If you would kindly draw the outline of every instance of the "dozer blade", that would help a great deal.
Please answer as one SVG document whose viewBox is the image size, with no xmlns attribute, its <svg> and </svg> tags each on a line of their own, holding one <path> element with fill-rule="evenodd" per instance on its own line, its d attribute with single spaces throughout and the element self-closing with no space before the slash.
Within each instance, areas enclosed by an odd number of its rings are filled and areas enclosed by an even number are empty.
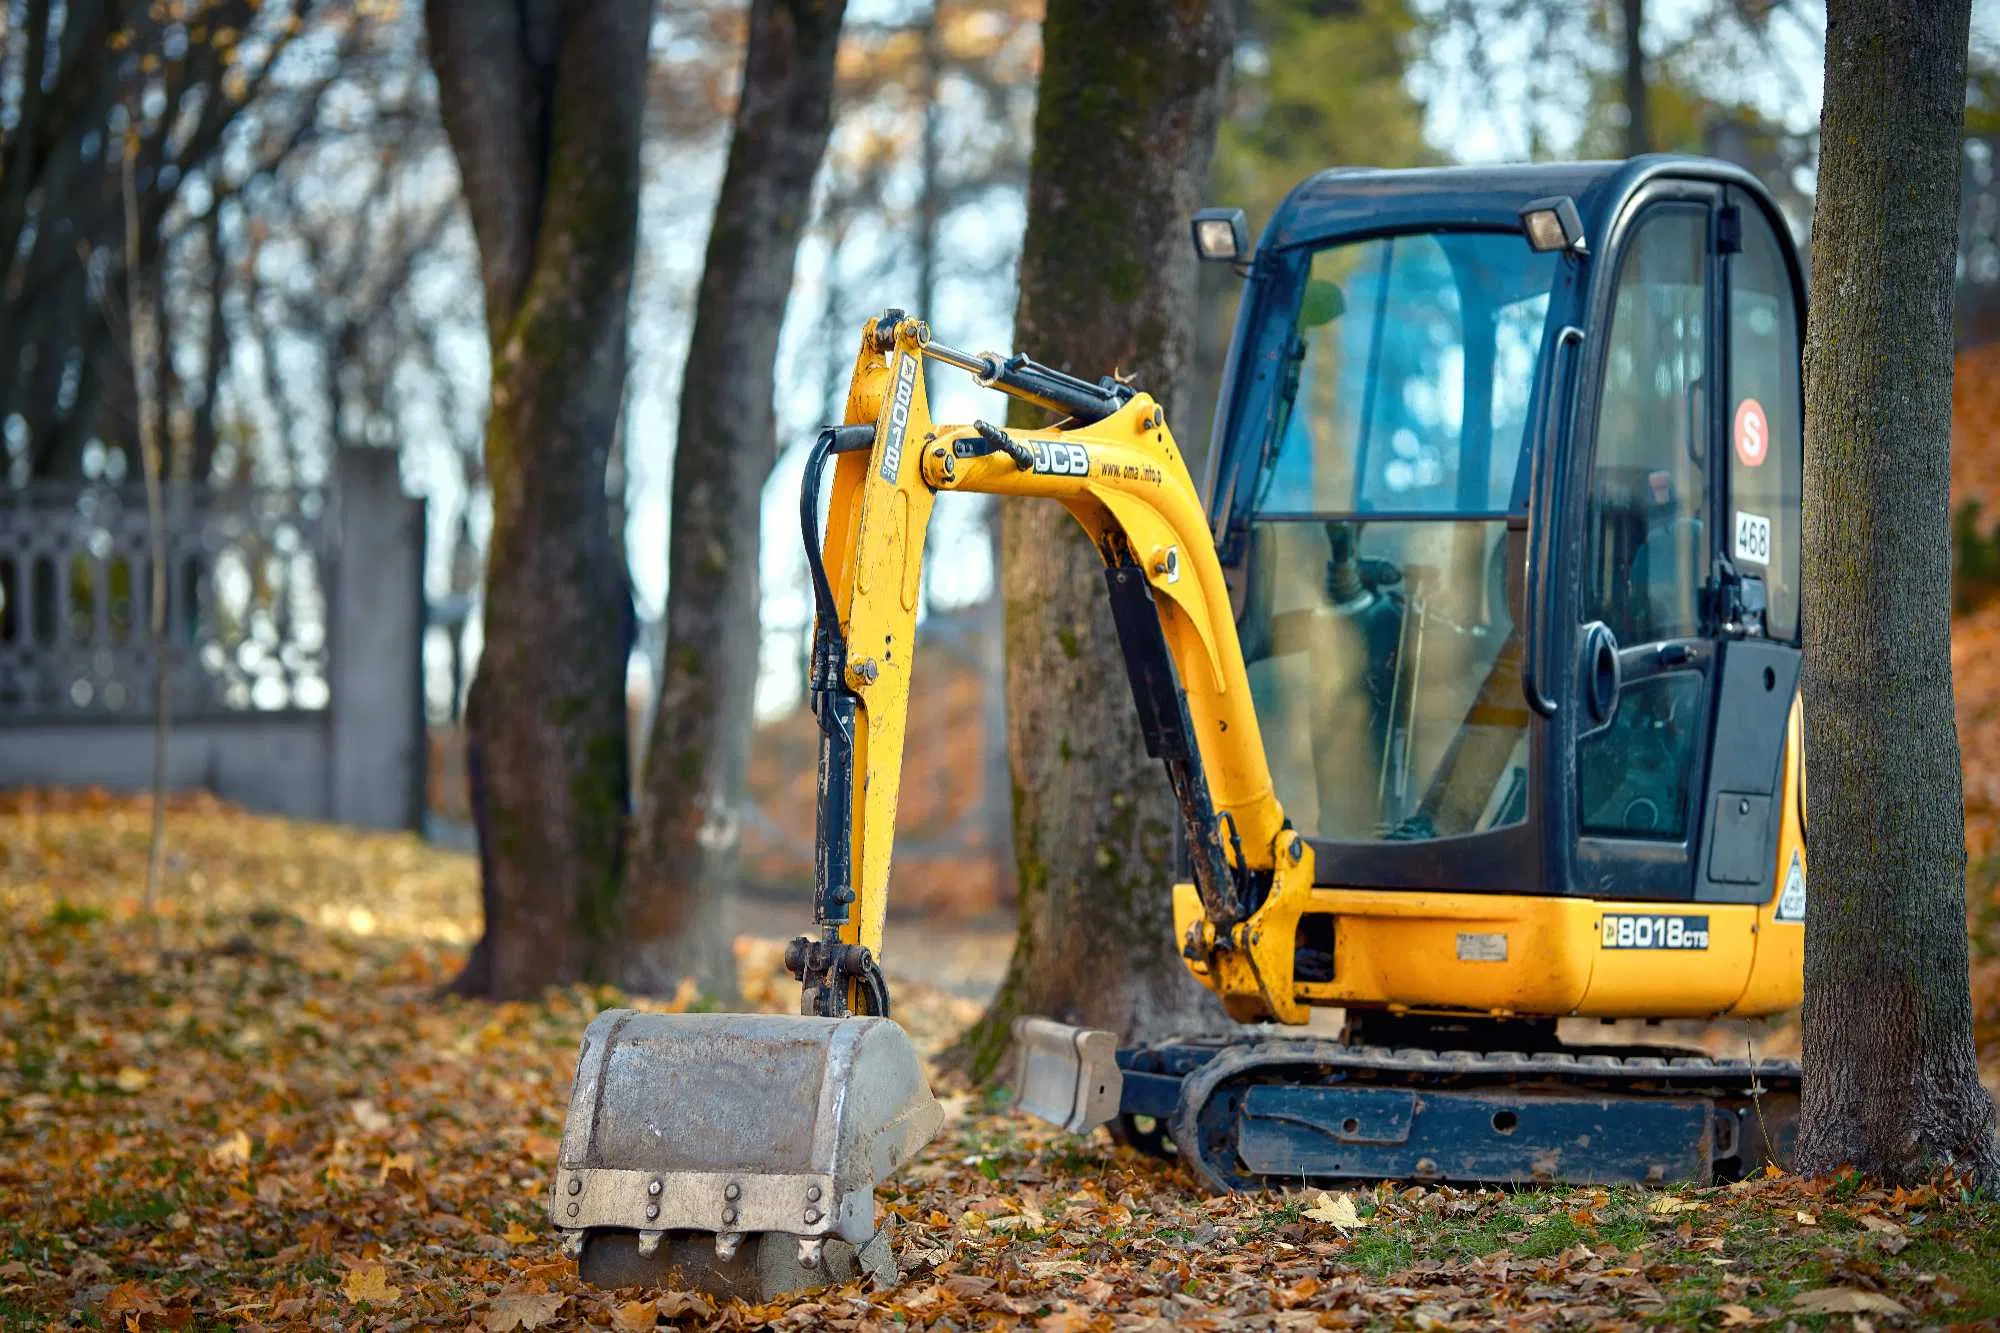
<svg viewBox="0 0 2000 1333">
<path fill-rule="evenodd" d="M 893 1283 L 887 1231 L 877 1226 L 874 1187 L 933 1137 L 943 1119 L 907 1034 L 888 1019 L 722 1014 L 660 1014 L 611 1009 L 595 1017 L 582 1041 L 551 1197 L 551 1216 L 584 1281 L 600 1286 L 659 1284 L 757 1300 L 846 1279 L 859 1267 Z"/>
<path fill-rule="evenodd" d="M 1108 1031 L 1076 1027 L 1041 1018 L 1016 1017 L 1012 1027 L 1016 1057 L 1014 1080 L 1014 1107 L 1077 1134 L 1086 1134 L 1119 1113 L 1123 1081 L 1116 1059 L 1116 1036 Z"/>
</svg>

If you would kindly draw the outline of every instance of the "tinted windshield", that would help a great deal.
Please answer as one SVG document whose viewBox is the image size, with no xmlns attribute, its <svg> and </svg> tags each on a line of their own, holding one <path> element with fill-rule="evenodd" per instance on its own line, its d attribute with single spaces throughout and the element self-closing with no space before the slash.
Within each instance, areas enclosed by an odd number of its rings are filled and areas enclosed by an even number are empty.
<svg viewBox="0 0 2000 1333">
<path fill-rule="evenodd" d="M 1296 307 L 1272 316 L 1287 321 L 1287 347 L 1248 525 L 1239 632 L 1278 793 L 1298 828 L 1323 838 L 1365 842 L 1471 836 L 1520 825 L 1527 817 L 1530 722 L 1520 683 L 1525 527 L 1506 518 L 1526 502 L 1517 492 L 1529 409 L 1558 260 L 1531 250 L 1519 233 L 1455 233 L 1388 236 L 1327 247 L 1311 257 Z"/>
<path fill-rule="evenodd" d="M 1503 513 L 1513 503 L 1527 413 L 1558 258 L 1532 251 L 1519 233 L 1411 233 L 1333 245 L 1312 256 L 1270 426 L 1275 434 L 1253 508 L 1261 515 L 1412 512 L 1444 514 Z"/>
</svg>

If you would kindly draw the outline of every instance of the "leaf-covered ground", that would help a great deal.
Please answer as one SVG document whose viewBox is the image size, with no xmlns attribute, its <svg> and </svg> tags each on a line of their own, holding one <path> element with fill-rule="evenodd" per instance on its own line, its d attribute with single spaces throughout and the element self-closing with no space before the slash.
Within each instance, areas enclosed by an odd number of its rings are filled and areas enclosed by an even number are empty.
<svg viewBox="0 0 2000 1333">
<path fill-rule="evenodd" d="M 591 1293 L 554 1249 L 543 1209 L 576 1040 L 593 1011 L 621 997 L 577 988 L 531 1004 L 488 1006 L 435 999 L 477 924 L 470 863 L 414 841 L 251 817 L 196 800 L 176 806 L 161 948 L 138 915 L 147 822 L 141 802 L 13 797 L 0 813 L 0 1325 L 11 1327 L 528 1328 L 1109 1328 L 1974 1327 L 2000 1325 L 2000 1207 L 1948 1191 L 1888 1195 L 1852 1179 L 1823 1185 L 1780 1178 L 1719 1190 L 1475 1192 L 1381 1187 L 1342 1194 L 1203 1199 L 1171 1165 L 1034 1129 L 956 1093 L 946 1133 L 884 1191 L 906 1276 L 892 1291 L 855 1284 L 772 1306 L 715 1305 L 685 1292 Z M 932 1051 L 973 1015 L 968 1000 L 904 986 L 899 1014 Z M 790 1003 L 774 943 L 743 942 L 745 991 L 773 1009 Z"/>
</svg>

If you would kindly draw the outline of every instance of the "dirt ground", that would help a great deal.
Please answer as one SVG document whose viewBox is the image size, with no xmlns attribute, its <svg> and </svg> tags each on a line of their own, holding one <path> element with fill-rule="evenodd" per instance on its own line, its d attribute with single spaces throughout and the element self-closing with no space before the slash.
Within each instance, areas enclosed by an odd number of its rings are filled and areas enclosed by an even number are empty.
<svg viewBox="0 0 2000 1333">
<path fill-rule="evenodd" d="M 1394 1187 L 1204 1198 L 1175 1165 L 1025 1124 L 969 1090 L 941 1082 L 946 1130 L 879 1193 L 895 1223 L 902 1282 L 884 1289 L 867 1280 L 769 1305 L 719 1304 L 691 1292 L 586 1290 L 554 1246 L 545 1203 L 578 1035 L 594 1012 L 625 997 L 586 987 L 552 991 L 535 1003 L 492 1006 L 437 999 L 478 925 L 471 861 L 406 838 L 292 824 L 189 800 L 174 810 L 168 894 L 158 942 L 138 911 L 146 832 L 143 804 L 99 798 L 12 800 L 0 815 L 0 1328 L 534 1329 L 539 1328 L 1035 1329 L 1256 1328 L 1993 1327 L 2000 1318 L 2000 1206 L 1950 1188 L 1888 1193 L 1855 1179 L 1805 1183 L 1780 1176 L 1724 1189 L 1474 1191 Z M 1006 955 L 1004 922 L 928 930 L 898 919 L 891 952 L 903 1023 L 932 1054 L 968 1023 Z M 784 903 L 744 903 L 741 978 L 751 1004 L 777 1011 L 795 1004 L 777 944 L 797 919 Z"/>
</svg>

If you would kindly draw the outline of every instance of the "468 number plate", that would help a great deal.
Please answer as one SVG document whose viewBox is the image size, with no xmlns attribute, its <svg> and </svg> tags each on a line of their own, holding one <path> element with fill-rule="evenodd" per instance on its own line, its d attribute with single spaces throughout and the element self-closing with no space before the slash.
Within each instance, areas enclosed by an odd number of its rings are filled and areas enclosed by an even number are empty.
<svg viewBox="0 0 2000 1333">
<path fill-rule="evenodd" d="M 1606 949 L 1703 950 L 1708 949 L 1709 921 L 1708 916 L 1637 914 L 1607 914 L 1602 918 L 1602 947 Z"/>
</svg>

